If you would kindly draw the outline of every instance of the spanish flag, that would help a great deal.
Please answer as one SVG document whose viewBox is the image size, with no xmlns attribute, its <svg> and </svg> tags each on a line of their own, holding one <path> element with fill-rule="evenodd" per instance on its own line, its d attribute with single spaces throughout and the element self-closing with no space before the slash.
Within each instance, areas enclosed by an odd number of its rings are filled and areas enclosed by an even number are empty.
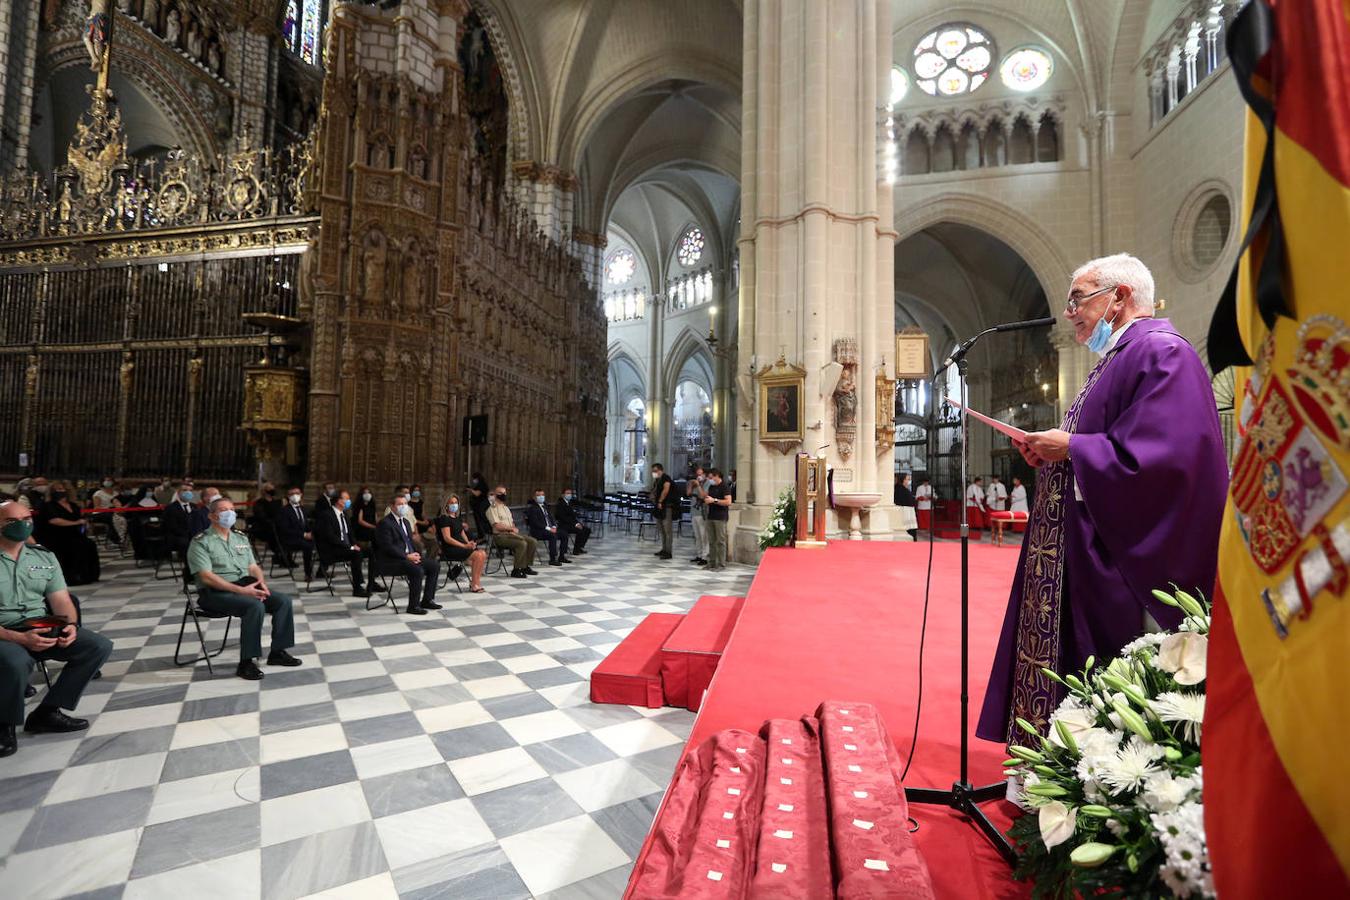
<svg viewBox="0 0 1350 900">
<path fill-rule="evenodd" d="M 1350 0 L 1252 0 L 1237 17 L 1228 44 L 1232 68 L 1248 105 L 1243 252 L 1211 324 L 1208 349 L 1213 370 L 1238 365 L 1238 439 L 1223 529 L 1209 656 L 1203 746 L 1206 832 L 1217 892 L 1223 898 L 1350 897 L 1350 57 Z"/>
</svg>

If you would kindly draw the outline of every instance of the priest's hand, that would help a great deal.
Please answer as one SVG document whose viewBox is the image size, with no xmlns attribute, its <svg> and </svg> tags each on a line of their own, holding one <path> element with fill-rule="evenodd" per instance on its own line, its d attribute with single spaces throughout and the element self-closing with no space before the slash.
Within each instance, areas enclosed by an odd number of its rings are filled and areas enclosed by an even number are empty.
<svg viewBox="0 0 1350 900">
<path fill-rule="evenodd" d="M 1040 432 L 1028 433 L 1025 444 L 1044 462 L 1054 462 L 1068 458 L 1070 434 L 1062 429 L 1052 429 Z"/>
<path fill-rule="evenodd" d="M 1012 442 L 1014 446 L 1021 454 L 1026 462 L 1033 467 L 1038 468 L 1046 462 L 1025 443 L 1014 439 Z"/>
</svg>

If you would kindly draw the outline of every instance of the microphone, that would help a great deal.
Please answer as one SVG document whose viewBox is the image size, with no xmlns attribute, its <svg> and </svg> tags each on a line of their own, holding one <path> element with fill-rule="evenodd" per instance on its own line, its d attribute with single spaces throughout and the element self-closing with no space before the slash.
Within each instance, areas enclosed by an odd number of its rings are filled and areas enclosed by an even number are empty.
<svg viewBox="0 0 1350 900">
<path fill-rule="evenodd" d="M 988 328 L 962 343 L 942 364 L 934 374 L 934 378 L 943 371 L 963 358 L 980 338 L 990 333 L 1012 331 L 1054 325 L 1055 317 L 1044 317 L 1036 319 L 1001 324 Z"/>
<path fill-rule="evenodd" d="M 1013 331 L 1054 325 L 1055 321 L 1055 317 L 1044 317 L 1035 319 L 1002 324 L 993 327 L 993 332 L 1000 332 Z"/>
</svg>

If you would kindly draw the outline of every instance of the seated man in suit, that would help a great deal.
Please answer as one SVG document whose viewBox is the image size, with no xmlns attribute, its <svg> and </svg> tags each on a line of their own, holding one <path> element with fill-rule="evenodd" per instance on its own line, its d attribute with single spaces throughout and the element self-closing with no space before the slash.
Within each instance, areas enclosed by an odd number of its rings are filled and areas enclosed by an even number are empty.
<svg viewBox="0 0 1350 900">
<path fill-rule="evenodd" d="M 489 507 L 486 514 L 495 546 L 509 549 L 513 556 L 513 566 L 510 577 L 524 578 L 528 575 L 538 574 L 531 566 L 537 552 L 537 541 L 532 537 L 521 535 L 514 521 L 507 499 L 507 492 L 505 486 L 499 485 L 492 492 Z"/>
<path fill-rule="evenodd" d="M 292 601 L 288 596 L 272 591 L 265 582 L 263 571 L 254 558 L 249 540 L 244 534 L 232 530 L 238 516 L 231 500 L 217 497 L 210 510 L 211 528 L 194 538 L 189 549 L 189 565 L 198 583 L 200 608 L 217 614 L 237 616 L 240 620 L 240 660 L 235 673 L 242 679 L 257 681 L 264 677 L 255 660 L 261 656 L 261 631 L 265 615 L 272 615 L 272 632 L 268 666 L 298 667 L 302 662 L 286 652 L 295 645 Z"/>
<path fill-rule="evenodd" d="M 0 758 L 17 751 L 16 728 L 22 723 L 26 733 L 63 733 L 87 729 L 88 721 L 67 716 L 61 709 L 74 709 L 86 687 L 113 650 L 111 641 L 94 631 L 78 627 L 78 608 L 68 591 L 60 565 L 54 555 L 41 546 L 27 543 L 34 524 L 29 506 L 15 499 L 0 503 Z M 35 659 L 64 661 L 61 671 L 51 689 L 34 711 L 24 718 L 25 690 Z M 52 638 L 42 630 L 12 630 L 25 619 L 48 615 L 48 605 L 51 613 L 69 622 Z"/>
<path fill-rule="evenodd" d="M 165 538 L 165 548 L 170 554 L 171 559 L 175 554 L 183 563 L 183 579 L 186 584 L 191 579 L 186 562 L 186 554 L 192 538 L 206 529 L 209 524 L 208 516 L 204 508 L 197 504 L 193 481 L 189 479 L 182 479 L 168 504 L 164 508 L 161 519 Z"/>
<path fill-rule="evenodd" d="M 560 536 L 557 522 L 548 510 L 545 492 L 541 489 L 536 489 L 533 496 L 533 503 L 526 508 L 526 522 L 531 536 L 538 542 L 547 542 L 549 553 L 549 565 L 556 566 L 572 562 L 563 555 L 559 555 L 558 548 Z"/>
<path fill-rule="evenodd" d="M 554 516 L 557 521 L 561 555 L 564 561 L 571 561 L 567 559 L 569 538 L 574 539 L 573 548 L 573 555 L 584 555 L 588 552 L 584 549 L 592 530 L 578 519 L 575 494 L 572 488 L 565 488 L 561 500 L 555 505 Z"/>
<path fill-rule="evenodd" d="M 409 587 L 408 614 L 423 615 L 428 611 L 443 608 L 434 602 L 440 565 L 436 560 L 424 558 L 414 543 L 414 529 L 406 517 L 407 497 L 401 494 L 395 496 L 388 512 L 377 525 L 375 539 L 374 574 L 407 577 Z"/>
<path fill-rule="evenodd" d="M 294 568 L 293 554 L 298 550 L 302 553 L 306 583 L 311 581 L 313 576 L 313 561 L 314 547 L 311 518 L 303 507 L 303 494 L 300 486 L 291 486 L 288 490 L 287 503 L 281 510 L 274 524 L 279 547 L 286 556 L 288 568 Z"/>
<path fill-rule="evenodd" d="M 331 503 L 324 503 L 319 506 L 314 526 L 315 543 L 317 548 L 321 567 L 326 567 L 338 561 L 345 561 L 349 564 L 353 593 L 356 597 L 369 597 L 373 591 L 373 585 L 362 586 L 362 563 L 363 551 L 355 542 L 346 514 L 352 503 L 348 490 L 338 490 Z"/>
</svg>

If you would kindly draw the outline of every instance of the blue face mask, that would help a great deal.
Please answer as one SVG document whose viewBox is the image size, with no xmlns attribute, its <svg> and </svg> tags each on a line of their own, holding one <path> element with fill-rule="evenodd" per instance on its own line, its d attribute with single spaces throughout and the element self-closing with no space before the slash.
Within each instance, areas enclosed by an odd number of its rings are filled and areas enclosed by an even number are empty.
<svg viewBox="0 0 1350 900">
<path fill-rule="evenodd" d="M 453 515 L 458 513 L 459 509 L 459 503 L 452 503 L 448 505 L 448 509 L 449 513 Z"/>
<path fill-rule="evenodd" d="M 227 529 L 232 529 L 237 520 L 237 513 L 233 510 L 222 510 L 216 514 L 218 523 L 223 527 Z"/>
<path fill-rule="evenodd" d="M 543 505 L 545 502 L 545 497 L 541 495 L 534 497 L 536 503 Z"/>
<path fill-rule="evenodd" d="M 421 491 L 413 491 L 411 495 L 414 500 L 422 498 Z"/>
<path fill-rule="evenodd" d="M 350 508 L 352 503 L 351 499 L 344 499 L 342 502 L 342 506 L 344 510 Z"/>
<path fill-rule="evenodd" d="M 1086 345 L 1089 350 L 1099 355 L 1105 352 L 1113 332 L 1112 326 L 1113 322 L 1107 322 L 1104 315 L 1098 321 L 1092 332 Z"/>
<path fill-rule="evenodd" d="M 190 502 L 195 498 L 195 493 L 191 490 L 187 490 L 179 492 L 180 499 L 186 502 Z"/>
</svg>

